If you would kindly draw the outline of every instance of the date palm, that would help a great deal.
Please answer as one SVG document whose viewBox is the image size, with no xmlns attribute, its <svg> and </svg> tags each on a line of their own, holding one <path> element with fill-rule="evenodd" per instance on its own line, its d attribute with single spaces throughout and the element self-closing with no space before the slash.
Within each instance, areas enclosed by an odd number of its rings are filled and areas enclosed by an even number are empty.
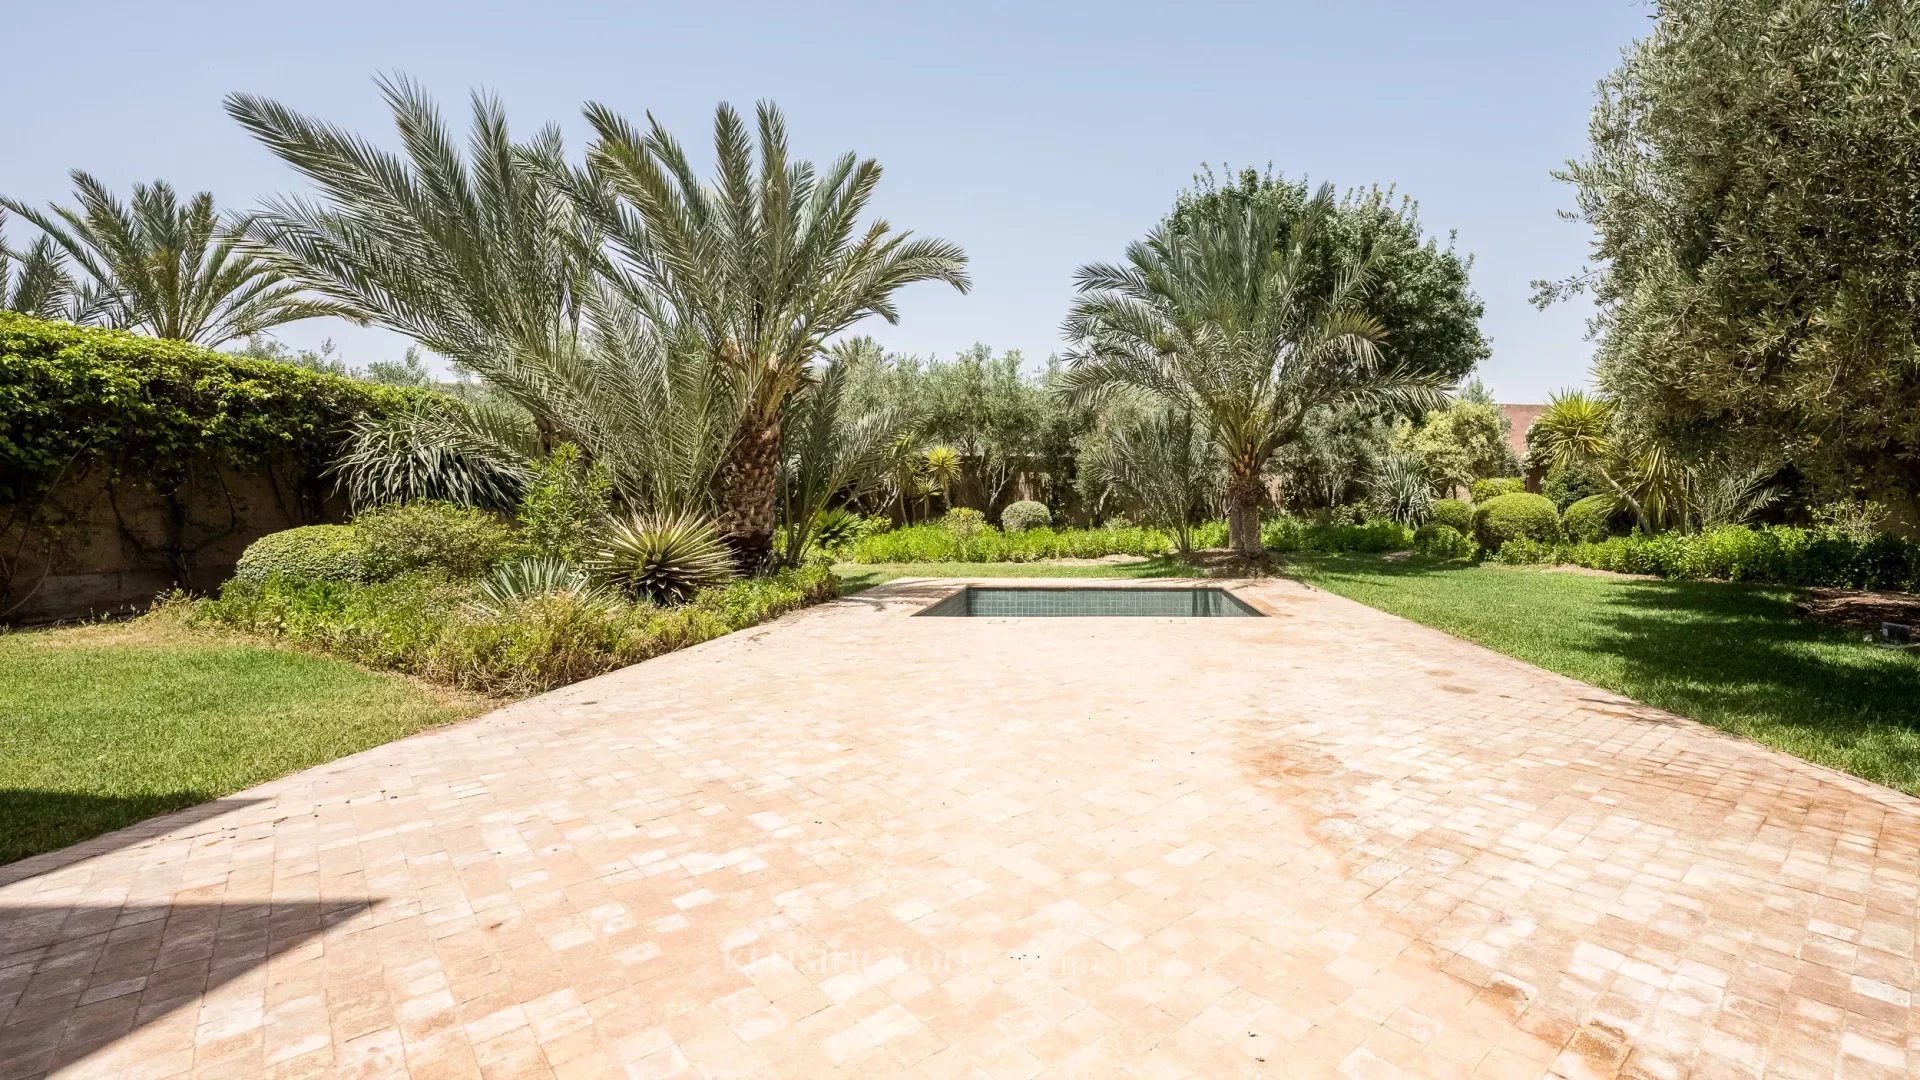
<svg viewBox="0 0 1920 1080">
<path fill-rule="evenodd" d="M 743 568 L 766 566 L 774 531 L 783 410 L 826 342 L 869 315 L 896 322 L 893 293 L 911 283 L 940 280 L 964 292 L 969 286 L 964 252 L 952 243 L 893 230 L 884 220 L 860 221 L 882 172 L 878 162 L 848 153 L 823 168 L 790 157 L 785 123 L 777 107 L 760 104 L 753 133 L 737 112 L 723 103 L 715 114 L 716 173 L 712 184 L 701 181 L 680 144 L 653 118 L 640 129 L 601 105 L 588 104 L 585 115 L 596 134 L 586 169 L 568 174 L 577 209 L 604 236 L 627 296 L 657 324 L 676 327 L 730 381 L 743 411 L 721 467 L 718 486 L 722 530 Z"/>
<path fill-rule="evenodd" d="M 1225 465 L 1230 547 L 1245 557 L 1260 554 L 1258 507 L 1264 495 L 1263 472 L 1277 450 L 1296 441 L 1314 411 L 1365 403 L 1414 413 L 1442 404 L 1445 398 L 1434 376 L 1390 365 L 1379 350 L 1384 331 L 1364 308 L 1370 266 L 1364 260 L 1348 263 L 1328 286 L 1314 287 L 1311 254 L 1334 209 L 1331 189 L 1324 186 L 1295 222 L 1254 200 L 1225 201 L 1177 224 L 1164 223 L 1127 249 L 1124 263 L 1086 265 L 1077 274 L 1078 295 L 1063 329 L 1074 343 L 1062 387 L 1070 396 L 1097 397 L 1123 387 L 1138 388 L 1192 413 L 1204 426 Z"/>
<path fill-rule="evenodd" d="M 25 251 L 16 251 L 6 246 L 4 236 L 5 212 L 0 210 L 0 309 L 50 319 L 71 319 L 75 315 L 73 282 L 65 270 L 63 258 L 49 237 L 41 235 Z"/>
<path fill-rule="evenodd" d="M 605 467 L 625 503 L 637 510 L 667 514 L 707 512 L 713 474 L 738 421 L 729 386 L 710 372 L 697 340 L 608 280 L 596 237 L 554 180 L 566 171 L 558 129 L 548 126 L 523 143 L 513 140 L 499 101 L 478 93 L 471 98 L 471 130 L 463 153 L 430 97 L 411 81 L 396 77 L 378 81 L 400 138 L 401 153 L 382 151 L 357 136 L 263 98 L 238 94 L 227 98 L 228 113 L 316 186 L 320 197 L 271 199 L 253 219 L 253 233 L 280 271 L 366 320 L 394 330 L 472 371 L 531 418 L 530 431 L 516 431 L 511 416 L 483 409 L 425 410 L 363 425 L 343 470 L 348 488 L 378 498 L 469 492 L 509 501 L 537 455 L 562 441 L 574 443 Z"/>
<path fill-rule="evenodd" d="M 44 211 L 14 199 L 0 197 L 0 204 L 40 228 L 47 253 L 58 253 L 64 272 L 74 279 L 67 312 L 79 321 L 138 331 L 214 347 L 294 321 L 319 316 L 352 314 L 336 304 L 309 296 L 249 248 L 245 220 L 224 220 L 216 211 L 212 194 L 203 191 L 183 201 L 166 182 L 134 185 L 131 202 L 122 202 L 95 177 L 77 170 L 70 174 L 78 206 L 51 206 Z"/>
</svg>

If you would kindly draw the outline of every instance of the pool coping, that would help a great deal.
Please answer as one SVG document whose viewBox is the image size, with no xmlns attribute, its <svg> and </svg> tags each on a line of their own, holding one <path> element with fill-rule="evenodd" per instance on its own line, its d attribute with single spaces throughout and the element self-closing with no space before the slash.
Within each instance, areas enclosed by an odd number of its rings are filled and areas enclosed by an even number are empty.
<svg viewBox="0 0 1920 1080">
<path fill-rule="evenodd" d="M 948 586 L 927 603 L 905 613 L 909 617 L 918 617 L 966 589 L 974 587 L 1006 588 L 1161 589 L 1218 589 L 1250 608 L 1260 617 L 1271 618 L 1284 617 L 1283 612 L 1262 595 L 1261 586 L 1288 579 L 1180 577 L 1136 579 L 1114 578 L 1008 578 L 994 577 L 944 578 L 912 577 L 895 579 L 884 585 L 906 584 Z M 1048 616 L 1055 619 L 1107 618 L 1111 616 Z M 989 618 L 1013 618 L 1017 616 L 990 616 Z"/>
</svg>

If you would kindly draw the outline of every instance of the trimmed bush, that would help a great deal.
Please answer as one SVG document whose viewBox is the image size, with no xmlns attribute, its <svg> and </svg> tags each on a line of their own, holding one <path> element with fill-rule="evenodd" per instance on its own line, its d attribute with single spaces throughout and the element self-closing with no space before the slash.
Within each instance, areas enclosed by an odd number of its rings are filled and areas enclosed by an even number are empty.
<svg viewBox="0 0 1920 1080">
<path fill-rule="evenodd" d="M 312 525 L 283 530 L 261 537 L 243 551 L 235 567 L 234 580 L 256 583 L 277 579 L 292 583 L 352 583 L 366 580 L 368 576 L 363 544 L 357 528 L 350 525 Z"/>
<path fill-rule="evenodd" d="M 367 577 L 378 581 L 413 572 L 436 571 L 457 579 L 479 578 L 506 560 L 513 551 L 515 539 L 507 525 L 489 513 L 438 501 L 426 500 L 380 507 L 357 515 L 354 520 L 364 554 Z"/>
<path fill-rule="evenodd" d="M 1504 564 L 1517 565 L 1557 564 L 1562 561 L 1559 545 L 1521 536 L 1507 540 L 1495 555 L 1496 560 Z"/>
<path fill-rule="evenodd" d="M 1170 538 L 1160 530 L 1138 527 L 1058 530 L 1039 528 L 1008 534 L 981 524 L 973 535 L 963 540 L 950 528 L 937 524 L 911 526 L 862 537 L 845 554 L 850 561 L 862 564 L 971 561 L 980 562 L 1026 562 L 1065 558 L 1095 558 L 1117 554 L 1151 556 L 1164 555 L 1173 547 Z"/>
<path fill-rule="evenodd" d="M 1560 539 L 1559 515 L 1552 502 L 1543 496 L 1519 492 L 1494 496 L 1476 507 L 1474 525 L 1475 539 L 1490 553 L 1496 552 L 1509 540 L 1523 538 L 1546 544 L 1557 543 Z"/>
<path fill-rule="evenodd" d="M 1424 555 L 1445 559 L 1470 559 L 1477 553 L 1477 546 L 1471 538 L 1449 524 L 1430 522 L 1415 531 L 1413 538 L 1413 549 Z"/>
<path fill-rule="evenodd" d="M 1414 531 L 1401 523 L 1382 518 L 1371 519 L 1362 524 L 1319 523 L 1289 516 L 1281 516 L 1263 522 L 1261 543 L 1269 550 L 1282 553 L 1305 552 L 1337 553 L 1342 552 L 1374 553 L 1407 550 L 1414 545 Z"/>
<path fill-rule="evenodd" d="M 1590 543 L 1602 541 L 1612 532 L 1611 526 L 1616 514 L 1618 499 L 1610 494 L 1600 494 L 1579 499 L 1567 507 L 1562 516 L 1562 526 L 1568 541 L 1574 543 Z"/>
<path fill-rule="evenodd" d="M 1032 528 L 1047 527 L 1051 525 L 1051 515 L 1045 504 L 1031 500 L 1020 500 L 1009 505 L 1002 511 L 1001 526 L 1006 533 L 1019 533 Z"/>
<path fill-rule="evenodd" d="M 1521 493 L 1525 493 L 1525 480 L 1517 477 L 1499 477 L 1474 480 L 1470 487 L 1471 500 L 1476 504 L 1481 504 L 1503 495 Z"/>
<path fill-rule="evenodd" d="M 1889 535 L 1864 536 L 1830 528 L 1720 526 L 1692 534 L 1669 533 L 1650 536 L 1638 533 L 1569 546 L 1561 554 L 1567 562 L 1596 569 L 1664 577 L 1900 591 L 1920 590 L 1920 543 Z"/>
<path fill-rule="evenodd" d="M 1448 498 L 1436 500 L 1430 506 L 1428 519 L 1430 523 L 1448 526 L 1464 536 L 1471 536 L 1474 526 L 1474 507 L 1460 500 Z"/>
</svg>

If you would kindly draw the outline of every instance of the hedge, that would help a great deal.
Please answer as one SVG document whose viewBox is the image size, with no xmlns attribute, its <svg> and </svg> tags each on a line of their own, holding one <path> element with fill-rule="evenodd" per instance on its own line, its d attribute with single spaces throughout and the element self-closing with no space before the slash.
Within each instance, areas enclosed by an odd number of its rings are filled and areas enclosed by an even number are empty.
<svg viewBox="0 0 1920 1080">
<path fill-rule="evenodd" d="M 64 470 L 106 463 L 154 480 L 162 489 L 204 464 L 244 468 L 270 461 L 287 461 L 317 473 L 333 460 L 343 431 L 356 416 L 392 410 L 431 392 L 382 386 L 273 361 L 237 357 L 181 342 L 0 312 L 0 504 L 26 501 L 42 493 Z"/>
<path fill-rule="evenodd" d="M 1566 563 L 1600 570 L 1674 578 L 1899 591 L 1920 590 L 1920 543 L 1890 535 L 1866 537 L 1826 528 L 1721 526 L 1694 533 L 1630 534 L 1593 543 L 1512 545 L 1501 553 L 1501 562 Z"/>
<path fill-rule="evenodd" d="M 1474 527 L 1475 538 L 1486 551 L 1495 552 L 1508 541 L 1522 538 L 1548 544 L 1557 542 L 1560 538 L 1559 514 L 1552 502 L 1543 496 L 1521 492 L 1515 492 L 1496 496 L 1478 505 L 1475 512 Z"/>
</svg>

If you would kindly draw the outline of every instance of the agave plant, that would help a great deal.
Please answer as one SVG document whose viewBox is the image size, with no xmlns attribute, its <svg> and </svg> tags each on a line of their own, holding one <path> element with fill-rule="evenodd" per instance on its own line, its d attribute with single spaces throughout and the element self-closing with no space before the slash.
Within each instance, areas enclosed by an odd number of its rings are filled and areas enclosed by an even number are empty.
<svg viewBox="0 0 1920 1080">
<path fill-rule="evenodd" d="M 498 616 L 507 614 L 514 607 L 530 599 L 545 596 L 564 596 L 586 604 L 609 605 L 619 601 L 617 592 L 595 578 L 588 570 L 561 559 L 549 557 L 530 557 L 499 567 L 478 582 L 478 595 L 471 605 L 478 613 Z"/>
<path fill-rule="evenodd" d="M 730 551 L 721 539 L 714 521 L 694 512 L 683 511 L 669 514 L 638 515 L 610 526 L 594 559 L 594 568 L 609 580 L 646 599 L 661 603 L 679 603 L 691 599 L 699 590 L 725 583 L 736 576 Z"/>
</svg>

